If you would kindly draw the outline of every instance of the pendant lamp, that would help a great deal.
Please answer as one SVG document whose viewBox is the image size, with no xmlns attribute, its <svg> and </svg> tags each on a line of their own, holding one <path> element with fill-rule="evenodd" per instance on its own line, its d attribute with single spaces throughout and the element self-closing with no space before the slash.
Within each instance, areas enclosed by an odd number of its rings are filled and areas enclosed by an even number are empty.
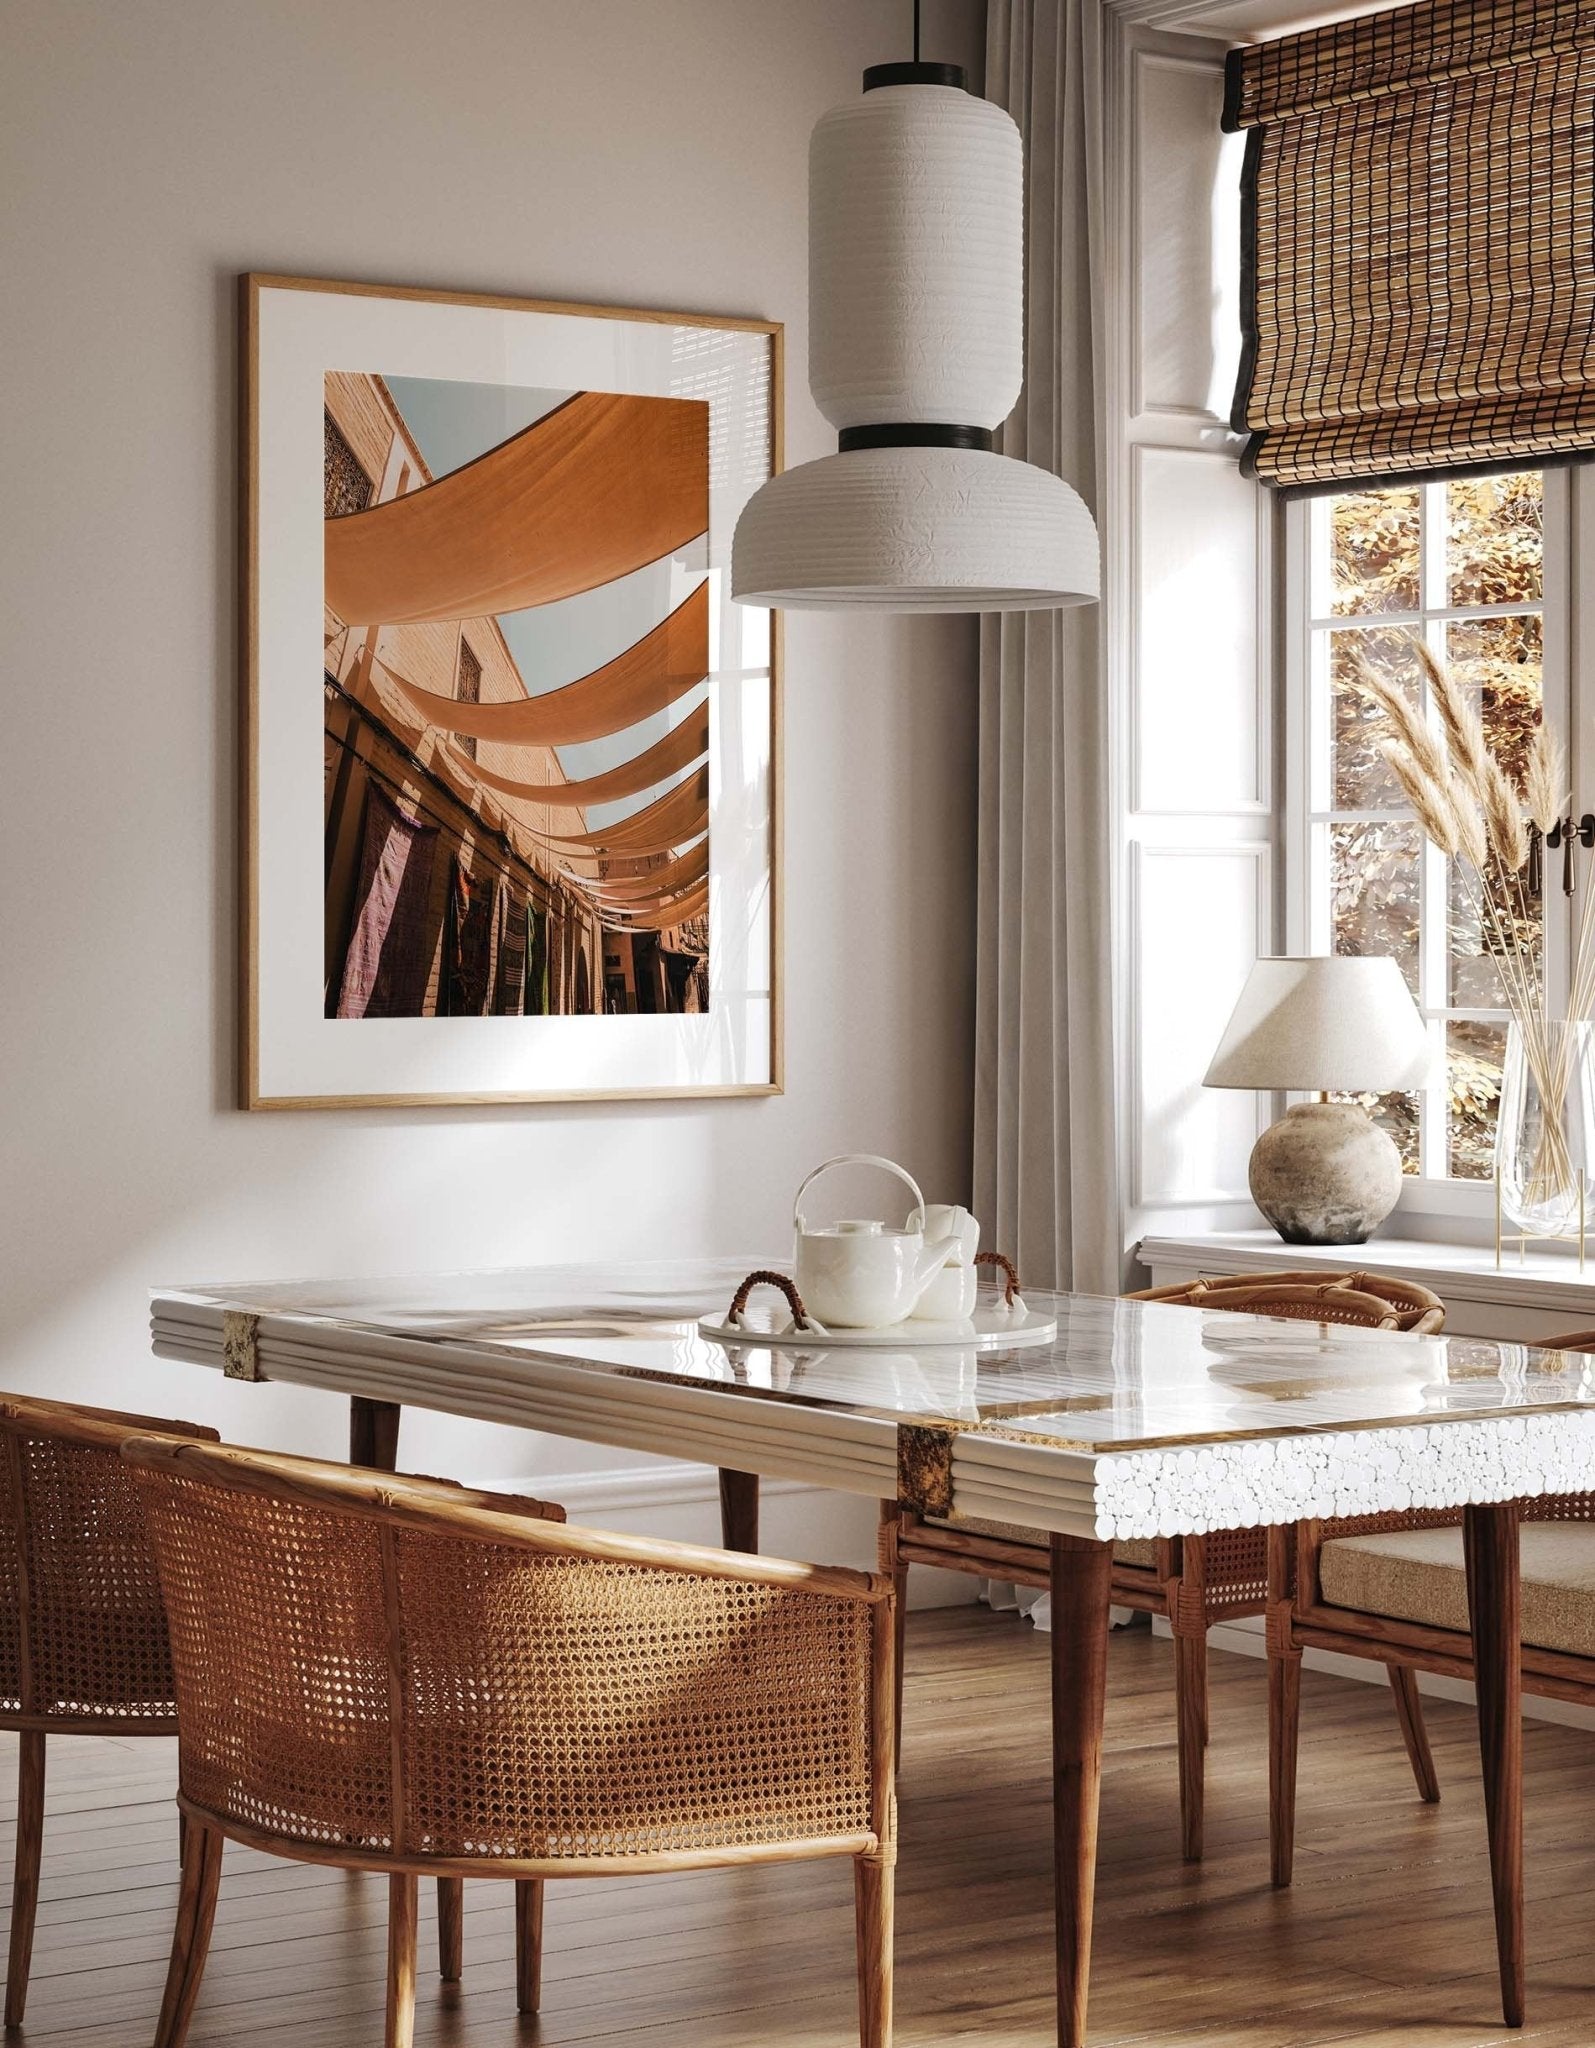
<svg viewBox="0 0 1595 2048">
<path fill-rule="evenodd" d="M 874 66 L 864 73 L 864 97 L 821 118 L 810 149 L 810 388 L 819 409 L 839 431 L 838 453 L 787 471 L 767 482 L 744 507 L 733 542 L 732 593 L 741 602 L 795 609 L 877 608 L 911 613 L 1047 609 L 1096 600 L 1099 584 L 1097 530 L 1079 495 L 1050 471 L 993 452 L 993 434 L 1019 397 L 1023 378 L 1023 158 L 1020 132 L 1007 112 L 967 91 L 961 67 L 919 62 L 917 6 L 914 62 Z"/>
</svg>

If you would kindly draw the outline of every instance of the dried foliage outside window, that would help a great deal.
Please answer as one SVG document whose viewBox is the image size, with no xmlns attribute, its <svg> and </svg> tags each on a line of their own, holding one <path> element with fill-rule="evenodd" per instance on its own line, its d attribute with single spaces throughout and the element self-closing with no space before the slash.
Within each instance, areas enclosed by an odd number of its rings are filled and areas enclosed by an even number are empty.
<svg viewBox="0 0 1595 2048">
<path fill-rule="evenodd" d="M 1444 1168 L 1454 1178 L 1490 1176 L 1505 1045 L 1504 1015 L 1514 1007 L 1500 956 L 1504 945 L 1536 983 L 1543 977 L 1541 904 L 1492 870 L 1471 882 L 1453 858 L 1448 879 L 1445 986 L 1422 988 L 1424 833 L 1400 778 L 1382 748 L 1389 716 L 1362 682 L 1368 674 L 1426 711 L 1431 697 L 1420 645 L 1426 614 L 1472 607 L 1539 606 L 1543 592 L 1543 479 L 1537 471 L 1336 496 L 1327 507 L 1327 598 L 1314 607 L 1326 621 L 1329 727 L 1328 800 L 1334 814 L 1328 828 L 1327 876 L 1333 950 L 1393 956 L 1430 1011 L 1491 1011 L 1497 1015 L 1447 1018 Z M 1456 689 L 1480 724 L 1485 753 L 1515 790 L 1523 788 L 1542 724 L 1542 636 L 1536 608 L 1445 620 L 1431 630 Z M 1408 1173 L 1420 1168 L 1420 1106 L 1416 1096 L 1363 1097 L 1366 1108 L 1396 1140 Z"/>
</svg>

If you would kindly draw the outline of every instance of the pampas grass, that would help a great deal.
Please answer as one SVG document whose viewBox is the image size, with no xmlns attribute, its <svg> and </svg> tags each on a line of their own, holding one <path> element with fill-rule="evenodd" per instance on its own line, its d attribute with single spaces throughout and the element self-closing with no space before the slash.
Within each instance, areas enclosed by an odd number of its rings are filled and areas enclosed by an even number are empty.
<svg viewBox="0 0 1595 2048">
<path fill-rule="evenodd" d="M 1542 716 L 1528 759 L 1525 779 L 1524 798 L 1529 817 L 1542 833 L 1547 833 L 1564 817 L 1570 801 L 1565 750 L 1546 725 Z"/>
<path fill-rule="evenodd" d="M 1573 1076 L 1578 1037 L 1550 1017 L 1544 944 L 1533 935 L 1529 892 L 1523 871 L 1530 856 L 1530 824 L 1543 834 L 1563 819 L 1568 798 L 1566 755 L 1542 722 L 1528 757 L 1521 792 L 1490 752 L 1483 722 L 1459 682 L 1417 636 L 1409 634 L 1438 721 L 1438 735 L 1415 696 L 1355 655 L 1353 684 L 1384 721 L 1376 742 L 1430 842 L 1456 864 L 1489 953 L 1499 970 L 1509 1012 L 1518 1027 L 1528 1069 L 1543 1104 L 1531 1177 L 1556 1197 L 1564 1191 L 1575 1199 L 1576 1172 L 1568 1149 L 1563 1113 Z M 1586 891 L 1571 976 L 1567 1022 L 1584 1023 L 1595 1009 L 1595 893 Z"/>
</svg>

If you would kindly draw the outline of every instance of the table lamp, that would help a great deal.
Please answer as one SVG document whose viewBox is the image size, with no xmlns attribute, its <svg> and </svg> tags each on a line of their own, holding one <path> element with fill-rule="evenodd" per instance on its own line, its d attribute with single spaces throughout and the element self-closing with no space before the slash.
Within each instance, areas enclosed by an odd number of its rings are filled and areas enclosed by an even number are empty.
<svg viewBox="0 0 1595 2048">
<path fill-rule="evenodd" d="M 1204 1080 L 1214 1087 L 1383 1093 L 1423 1087 L 1430 1078 L 1434 1058 L 1429 1036 L 1396 962 L 1388 957 L 1311 957 L 1256 960 Z M 1388 1215 L 1400 1194 L 1402 1171 L 1397 1147 L 1358 1104 L 1321 1099 L 1294 1105 L 1258 1138 L 1248 1164 L 1252 1200 L 1288 1243 L 1333 1245 L 1363 1243 Z"/>
</svg>

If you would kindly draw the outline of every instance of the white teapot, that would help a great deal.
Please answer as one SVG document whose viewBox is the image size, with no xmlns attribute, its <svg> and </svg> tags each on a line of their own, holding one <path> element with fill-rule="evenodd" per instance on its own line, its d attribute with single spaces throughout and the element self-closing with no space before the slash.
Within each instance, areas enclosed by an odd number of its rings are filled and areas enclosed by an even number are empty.
<svg viewBox="0 0 1595 2048">
<path fill-rule="evenodd" d="M 898 1324 L 916 1312 L 920 1300 L 959 1248 L 960 1239 L 945 1231 L 927 1244 L 926 1206 L 918 1185 L 904 1168 L 874 1154 L 837 1155 L 812 1171 L 800 1185 L 794 1204 L 794 1253 L 796 1285 L 806 1308 L 820 1324 L 840 1328 L 879 1328 Z M 800 1207 L 805 1194 L 817 1176 L 838 1165 L 874 1165 L 899 1176 L 912 1191 L 915 1206 L 903 1228 L 893 1229 L 876 1219 L 846 1219 L 820 1229 L 808 1229 Z"/>
<path fill-rule="evenodd" d="M 977 1270 L 975 1262 L 979 1246 L 980 1228 L 978 1221 L 962 1206 L 932 1205 L 924 1211 L 925 1238 L 946 1243 L 948 1255 L 910 1314 L 913 1320 L 954 1323 L 968 1320 L 974 1313 L 977 1296 Z"/>
</svg>

